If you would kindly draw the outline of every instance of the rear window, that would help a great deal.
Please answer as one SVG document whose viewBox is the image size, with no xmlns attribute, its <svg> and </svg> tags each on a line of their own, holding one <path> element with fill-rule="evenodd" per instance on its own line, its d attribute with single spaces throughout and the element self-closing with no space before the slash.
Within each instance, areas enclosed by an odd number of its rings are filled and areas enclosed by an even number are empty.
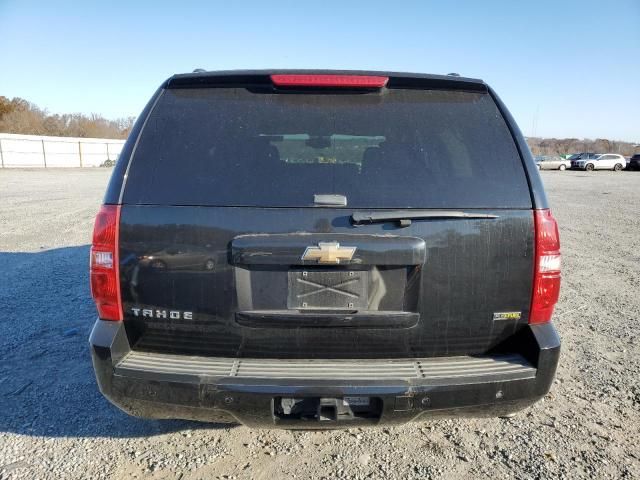
<svg viewBox="0 0 640 480">
<path fill-rule="evenodd" d="M 531 208 L 531 201 L 523 166 L 507 126 L 489 94 L 461 91 L 390 89 L 378 92 L 290 93 L 255 93 L 243 88 L 187 88 L 166 90 L 152 112 L 142 133 L 131 164 L 123 199 L 124 203 L 180 205 L 283 207 L 312 207 L 315 194 L 344 194 L 350 208 Z"/>
</svg>

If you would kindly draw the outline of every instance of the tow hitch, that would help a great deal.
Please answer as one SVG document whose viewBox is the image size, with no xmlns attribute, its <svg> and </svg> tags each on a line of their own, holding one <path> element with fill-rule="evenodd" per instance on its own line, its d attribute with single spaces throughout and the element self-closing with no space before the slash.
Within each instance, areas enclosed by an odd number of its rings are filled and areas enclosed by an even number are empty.
<svg viewBox="0 0 640 480">
<path fill-rule="evenodd" d="M 277 421 L 300 421 L 325 423 L 360 420 L 379 420 L 382 410 L 382 400 L 374 397 L 350 397 L 336 398 L 314 397 L 297 398 L 277 397 L 273 401 L 274 409 L 274 416 Z"/>
</svg>

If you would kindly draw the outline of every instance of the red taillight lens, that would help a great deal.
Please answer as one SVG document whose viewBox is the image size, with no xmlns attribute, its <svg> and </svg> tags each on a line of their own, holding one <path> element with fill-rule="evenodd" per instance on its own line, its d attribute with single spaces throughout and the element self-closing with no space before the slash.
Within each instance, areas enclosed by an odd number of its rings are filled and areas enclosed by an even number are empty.
<svg viewBox="0 0 640 480">
<path fill-rule="evenodd" d="M 120 211 L 120 206 L 112 205 L 103 205 L 96 217 L 94 227 L 90 261 L 90 278 L 91 292 L 101 319 L 119 321 L 123 319 L 122 312 L 119 279 L 118 252 L 118 246 Z"/>
<path fill-rule="evenodd" d="M 559 297 L 561 278 L 561 263 L 559 234 L 557 223 L 548 209 L 534 211 L 535 237 L 535 267 L 532 298 L 529 320 L 530 324 L 550 322 L 555 305 Z"/>
<path fill-rule="evenodd" d="M 273 84 L 277 86 L 320 87 L 368 88 L 382 88 L 388 83 L 388 77 L 380 76 L 348 75 L 299 74 L 275 74 L 270 76 Z"/>
</svg>

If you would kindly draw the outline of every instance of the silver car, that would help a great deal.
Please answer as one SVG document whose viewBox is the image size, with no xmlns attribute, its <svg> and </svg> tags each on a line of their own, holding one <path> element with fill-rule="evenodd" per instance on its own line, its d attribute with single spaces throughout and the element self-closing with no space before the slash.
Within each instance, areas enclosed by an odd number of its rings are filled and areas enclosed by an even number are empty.
<svg viewBox="0 0 640 480">
<path fill-rule="evenodd" d="M 590 171 L 604 169 L 609 170 L 620 171 L 624 169 L 627 163 L 625 158 L 621 155 L 617 154 L 604 154 L 592 159 L 580 159 L 574 163 L 574 168 Z"/>
<path fill-rule="evenodd" d="M 539 156 L 535 158 L 536 164 L 540 170 L 550 170 L 550 169 L 563 171 L 571 167 L 571 161 L 567 159 L 563 158 L 559 156 Z"/>
</svg>

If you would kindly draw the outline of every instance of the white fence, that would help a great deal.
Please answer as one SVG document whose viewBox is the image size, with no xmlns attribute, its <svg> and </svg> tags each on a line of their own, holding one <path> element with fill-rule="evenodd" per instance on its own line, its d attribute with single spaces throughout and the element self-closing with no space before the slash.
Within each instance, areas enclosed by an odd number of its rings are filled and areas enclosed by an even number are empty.
<svg viewBox="0 0 640 480">
<path fill-rule="evenodd" d="M 59 137 L 10 134 L 0 133 L 0 167 L 5 168 L 21 168 L 42 167 L 46 168 L 69 167 L 95 167 L 100 166 L 107 162 L 115 162 L 123 147 L 125 140 L 90 138 Z"/>
</svg>

